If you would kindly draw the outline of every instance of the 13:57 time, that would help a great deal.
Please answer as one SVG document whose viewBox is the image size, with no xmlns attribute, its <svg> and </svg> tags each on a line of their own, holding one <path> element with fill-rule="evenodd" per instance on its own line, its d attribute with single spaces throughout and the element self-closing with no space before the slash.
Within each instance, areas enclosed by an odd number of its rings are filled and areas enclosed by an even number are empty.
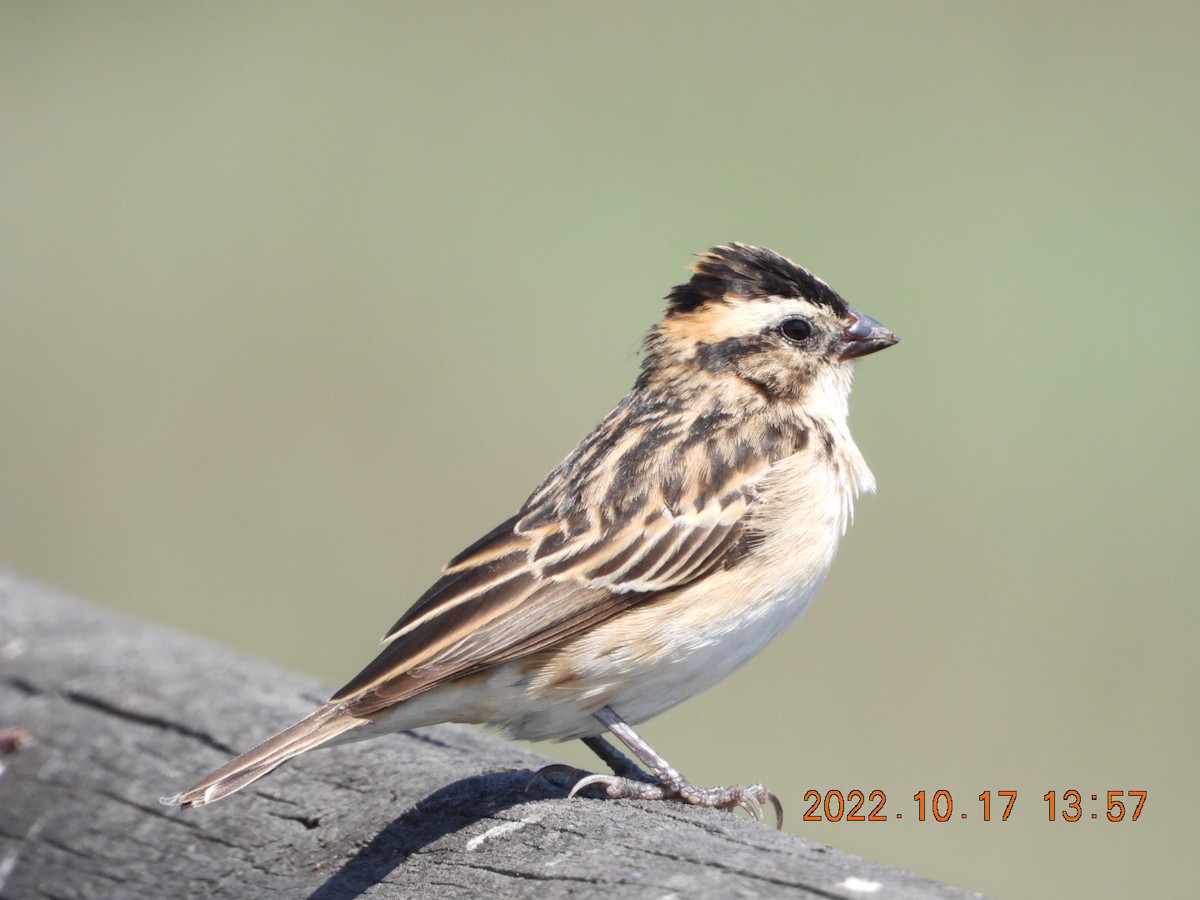
<svg viewBox="0 0 1200 900">
<path fill-rule="evenodd" d="M 1121 822 L 1129 811 L 1130 821 L 1137 821 L 1140 815 L 1148 792 L 1144 790 L 1115 791 L 1111 790 L 1106 793 L 1106 817 L 1110 822 Z M 1060 792 L 1050 790 L 1042 797 L 1048 804 L 1048 821 L 1056 821 L 1056 816 L 1066 822 L 1075 822 L 1084 817 L 1084 799 L 1078 790 L 1072 789 Z M 1091 801 L 1098 801 L 1098 794 L 1090 794 Z M 1127 803 L 1132 803 L 1137 800 L 1131 811 L 1127 809 Z M 1098 819 L 1098 813 L 1092 813 L 1089 818 Z M 1062 810 L 1058 809 L 1058 800 L 1062 802 Z"/>
</svg>

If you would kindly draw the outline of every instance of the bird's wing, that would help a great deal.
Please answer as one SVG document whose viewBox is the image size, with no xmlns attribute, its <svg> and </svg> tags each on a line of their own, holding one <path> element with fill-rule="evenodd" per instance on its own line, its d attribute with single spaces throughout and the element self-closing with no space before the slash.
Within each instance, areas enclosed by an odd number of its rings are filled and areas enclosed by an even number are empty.
<svg viewBox="0 0 1200 900">
<path fill-rule="evenodd" d="M 706 440 L 653 441 L 645 436 L 637 443 L 626 441 L 630 423 L 613 422 L 621 407 L 540 486 L 520 512 L 452 560 L 443 575 L 394 626 L 380 655 L 332 698 L 354 715 L 370 715 L 440 682 L 544 649 L 649 598 L 682 586 L 741 557 L 747 550 L 747 514 L 755 504 L 757 482 L 783 452 L 753 453 L 710 434 Z M 606 451 L 588 456 L 589 442 L 607 442 Z M 679 472 L 695 473 L 695 479 L 685 482 Z"/>
</svg>

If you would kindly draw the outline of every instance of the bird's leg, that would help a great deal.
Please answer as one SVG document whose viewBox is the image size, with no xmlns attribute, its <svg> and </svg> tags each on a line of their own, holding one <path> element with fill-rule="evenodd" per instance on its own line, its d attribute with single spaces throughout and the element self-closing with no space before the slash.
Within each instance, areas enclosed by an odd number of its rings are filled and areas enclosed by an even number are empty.
<svg viewBox="0 0 1200 900">
<path fill-rule="evenodd" d="M 601 722 L 649 769 L 657 783 L 636 780 L 622 773 L 606 753 L 597 748 L 591 741 L 587 743 L 617 774 L 587 776 L 576 783 L 570 792 L 569 797 L 592 785 L 604 785 L 608 797 L 650 800 L 671 799 L 694 805 L 729 810 L 741 807 L 761 822 L 763 806 L 770 802 L 776 814 L 777 827 L 781 828 L 783 819 L 782 806 L 776 795 L 761 785 L 703 788 L 687 780 L 610 708 L 606 706 L 592 714 Z M 602 746 L 628 765 L 634 765 L 605 741 L 595 738 Z"/>
<path fill-rule="evenodd" d="M 619 777 L 644 784 L 657 784 L 653 776 L 649 775 L 602 737 L 594 736 L 582 738 L 582 742 L 590 749 Z M 526 787 L 527 791 L 537 780 L 554 775 L 564 775 L 574 781 L 591 775 L 588 771 L 564 764 L 554 763 L 546 766 L 537 771 Z"/>
<path fill-rule="evenodd" d="M 654 783 L 654 778 L 645 772 L 635 763 L 622 753 L 608 741 L 600 736 L 581 738 L 582 742 L 598 756 L 612 771 L 615 775 L 628 779 L 645 783 Z"/>
</svg>

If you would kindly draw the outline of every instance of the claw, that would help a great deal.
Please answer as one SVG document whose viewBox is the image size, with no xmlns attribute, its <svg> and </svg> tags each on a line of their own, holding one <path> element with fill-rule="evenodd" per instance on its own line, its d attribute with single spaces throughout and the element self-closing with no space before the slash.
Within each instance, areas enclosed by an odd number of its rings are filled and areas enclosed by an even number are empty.
<svg viewBox="0 0 1200 900">
<path fill-rule="evenodd" d="M 782 830 L 784 818 L 782 803 L 774 793 L 768 790 L 766 793 L 767 798 L 774 808 L 777 820 L 776 824 L 777 830 Z"/>
<path fill-rule="evenodd" d="M 581 791 L 592 785 L 599 784 L 603 784 L 607 786 L 611 786 L 613 782 L 617 780 L 616 776 L 612 776 L 597 774 L 592 774 L 581 779 L 576 782 L 567 795 L 568 799 L 573 798 Z"/>
<path fill-rule="evenodd" d="M 758 822 L 764 822 L 764 808 L 766 804 L 770 804 L 775 814 L 777 830 L 782 830 L 784 818 L 782 804 L 778 797 L 771 791 L 760 784 L 745 788 L 736 788 L 732 790 L 742 792 L 736 799 L 736 805 L 744 809 Z"/>
<path fill-rule="evenodd" d="M 594 774 L 583 778 L 575 784 L 567 797 L 573 797 L 585 788 L 595 785 L 604 785 L 606 795 L 612 799 L 660 800 L 670 796 L 661 786 L 647 783 L 615 775 Z"/>
<path fill-rule="evenodd" d="M 756 822 L 763 822 L 763 811 L 761 806 L 754 797 L 747 795 L 738 799 L 736 806 L 745 809 Z"/>
<path fill-rule="evenodd" d="M 543 767 L 534 773 L 523 790 L 527 793 L 537 781 L 543 778 L 548 778 L 552 775 L 566 775 L 569 777 L 578 775 L 582 770 L 564 764 L 551 764 Z"/>
</svg>

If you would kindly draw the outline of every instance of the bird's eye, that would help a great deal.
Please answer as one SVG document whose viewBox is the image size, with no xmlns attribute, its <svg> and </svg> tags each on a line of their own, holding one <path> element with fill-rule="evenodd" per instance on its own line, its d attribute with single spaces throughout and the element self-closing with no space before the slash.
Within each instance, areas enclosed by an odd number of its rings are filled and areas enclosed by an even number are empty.
<svg viewBox="0 0 1200 900">
<path fill-rule="evenodd" d="M 788 340 L 795 343 L 801 343 L 812 336 L 814 329 L 813 325 L 808 319 L 800 317 L 792 317 L 783 320 L 778 327 L 779 333 Z"/>
</svg>

